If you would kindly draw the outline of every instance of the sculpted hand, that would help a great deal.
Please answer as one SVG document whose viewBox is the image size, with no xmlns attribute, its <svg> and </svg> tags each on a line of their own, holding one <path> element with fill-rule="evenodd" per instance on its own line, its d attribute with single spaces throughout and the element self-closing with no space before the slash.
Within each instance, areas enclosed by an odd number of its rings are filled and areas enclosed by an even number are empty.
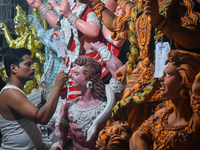
<svg viewBox="0 0 200 150">
<path fill-rule="evenodd" d="M 116 74 L 117 81 L 118 80 L 121 82 L 125 81 L 126 77 L 127 65 L 126 64 L 124 65 L 117 70 L 115 74 Z"/>
<path fill-rule="evenodd" d="M 4 23 L 0 22 L 0 29 L 4 31 L 5 31 L 7 27 L 6 26 Z"/>
<path fill-rule="evenodd" d="M 125 15 L 125 13 L 121 7 L 119 6 L 117 6 L 116 11 L 116 16 L 120 16 Z"/>
<path fill-rule="evenodd" d="M 51 36 L 54 38 L 60 36 L 61 33 L 58 31 L 54 31 Z"/>
<path fill-rule="evenodd" d="M 39 0 L 26 0 L 29 5 L 33 8 L 41 9 L 42 5 L 43 6 L 45 5 Z"/>
<path fill-rule="evenodd" d="M 38 21 L 36 17 L 37 16 L 29 15 L 28 14 L 28 19 L 30 23 L 34 24 L 38 23 Z"/>
<path fill-rule="evenodd" d="M 56 79 L 54 85 L 54 87 L 59 89 L 60 91 L 66 83 L 66 82 L 68 79 L 68 74 L 66 73 L 62 70 L 63 71 L 61 71 L 57 74 Z"/>
<path fill-rule="evenodd" d="M 198 129 L 197 129 L 199 132 L 199 124 L 200 124 L 199 120 L 200 114 L 199 116 L 200 112 L 200 74 L 199 72 L 196 76 L 192 86 L 192 94 L 190 104 L 192 109 L 194 113 L 198 114 L 197 117 L 198 115 L 198 119 L 195 119 L 196 124 L 198 124 Z M 196 125 L 195 127 L 197 127 Z M 195 128 L 194 129 L 195 131 Z"/>
<path fill-rule="evenodd" d="M 62 62 L 65 63 L 66 63 L 66 61 L 67 55 L 63 55 L 65 56 L 62 56 Z"/>
<path fill-rule="evenodd" d="M 192 86 L 192 94 L 196 96 L 200 96 L 200 74 L 199 72 L 196 76 Z"/>
<path fill-rule="evenodd" d="M 79 0 L 80 3 L 87 4 L 89 5 L 93 3 L 92 2 L 96 1 L 94 0 Z"/>
<path fill-rule="evenodd" d="M 72 11 L 71 13 L 70 6 L 68 0 L 62 0 L 60 3 L 60 9 L 59 10 L 60 14 L 63 14 L 65 18 L 68 18 L 72 16 Z"/>
<path fill-rule="evenodd" d="M 143 10 L 145 14 L 146 15 L 147 15 L 149 20 L 152 25 L 156 25 L 159 20 L 160 16 L 159 11 L 158 0 L 144 0 L 143 9 Z"/>
<path fill-rule="evenodd" d="M 91 50 L 96 53 L 98 53 L 98 49 L 103 46 L 107 46 L 105 44 L 98 41 L 99 42 L 91 43 L 93 42 L 90 43 L 91 47 Z"/>
<path fill-rule="evenodd" d="M 59 7 L 55 1 L 49 1 L 47 2 L 49 5 L 49 9 L 55 11 L 56 8 Z"/>
<path fill-rule="evenodd" d="M 114 46 L 118 47 L 122 47 L 125 41 L 126 40 L 118 40 L 116 41 L 114 40 L 112 41 Z"/>
</svg>

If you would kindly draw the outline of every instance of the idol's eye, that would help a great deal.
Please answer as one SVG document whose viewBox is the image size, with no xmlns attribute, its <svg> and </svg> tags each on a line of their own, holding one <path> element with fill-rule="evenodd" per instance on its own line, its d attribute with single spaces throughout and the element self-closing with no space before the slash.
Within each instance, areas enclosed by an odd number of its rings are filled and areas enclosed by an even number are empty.
<svg viewBox="0 0 200 150">
<path fill-rule="evenodd" d="M 72 72 L 76 75 L 79 75 L 79 72 L 75 71 Z"/>
<path fill-rule="evenodd" d="M 168 77 L 172 76 L 170 74 L 166 73 L 166 76 Z"/>
</svg>

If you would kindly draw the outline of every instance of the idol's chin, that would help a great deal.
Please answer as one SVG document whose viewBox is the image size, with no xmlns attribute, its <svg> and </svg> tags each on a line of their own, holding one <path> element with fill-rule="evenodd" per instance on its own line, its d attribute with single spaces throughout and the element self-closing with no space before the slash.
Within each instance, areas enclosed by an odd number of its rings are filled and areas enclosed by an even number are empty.
<svg viewBox="0 0 200 150">
<path fill-rule="evenodd" d="M 160 95 L 163 97 L 167 97 L 167 94 L 165 90 L 161 90 Z"/>
</svg>

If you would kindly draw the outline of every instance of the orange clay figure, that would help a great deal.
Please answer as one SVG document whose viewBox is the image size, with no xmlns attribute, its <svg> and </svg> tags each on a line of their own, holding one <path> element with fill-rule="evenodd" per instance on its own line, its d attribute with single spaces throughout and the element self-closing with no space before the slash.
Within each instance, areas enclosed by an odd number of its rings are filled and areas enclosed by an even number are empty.
<svg viewBox="0 0 200 150">
<path fill-rule="evenodd" d="M 199 142 L 200 138 L 199 134 L 200 124 L 199 125 L 200 119 L 199 115 L 200 111 L 199 107 L 200 101 L 200 55 L 193 53 L 180 50 L 174 50 L 169 53 L 167 61 L 168 65 L 163 71 L 163 75 L 160 79 L 161 89 L 161 95 L 170 99 L 171 101 L 171 106 L 162 109 L 158 111 L 143 123 L 139 128 L 132 136 L 130 140 L 130 150 L 143 149 L 147 150 L 150 149 L 168 149 L 175 150 L 179 149 L 184 150 L 191 149 L 196 150 L 200 149 L 200 145 Z"/>
</svg>

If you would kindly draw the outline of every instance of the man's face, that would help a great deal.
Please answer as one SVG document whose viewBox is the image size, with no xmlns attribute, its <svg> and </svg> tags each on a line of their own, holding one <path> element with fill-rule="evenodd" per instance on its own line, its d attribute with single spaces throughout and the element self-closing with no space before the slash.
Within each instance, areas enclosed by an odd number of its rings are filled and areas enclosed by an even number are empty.
<svg viewBox="0 0 200 150">
<path fill-rule="evenodd" d="M 24 55 L 23 57 L 24 61 L 22 61 L 19 65 L 19 67 L 17 67 L 17 71 L 16 76 L 17 74 L 18 78 L 21 78 L 27 81 L 30 80 L 32 80 L 34 78 L 35 70 L 35 66 L 34 68 L 33 63 L 30 56 L 28 55 Z"/>
</svg>

